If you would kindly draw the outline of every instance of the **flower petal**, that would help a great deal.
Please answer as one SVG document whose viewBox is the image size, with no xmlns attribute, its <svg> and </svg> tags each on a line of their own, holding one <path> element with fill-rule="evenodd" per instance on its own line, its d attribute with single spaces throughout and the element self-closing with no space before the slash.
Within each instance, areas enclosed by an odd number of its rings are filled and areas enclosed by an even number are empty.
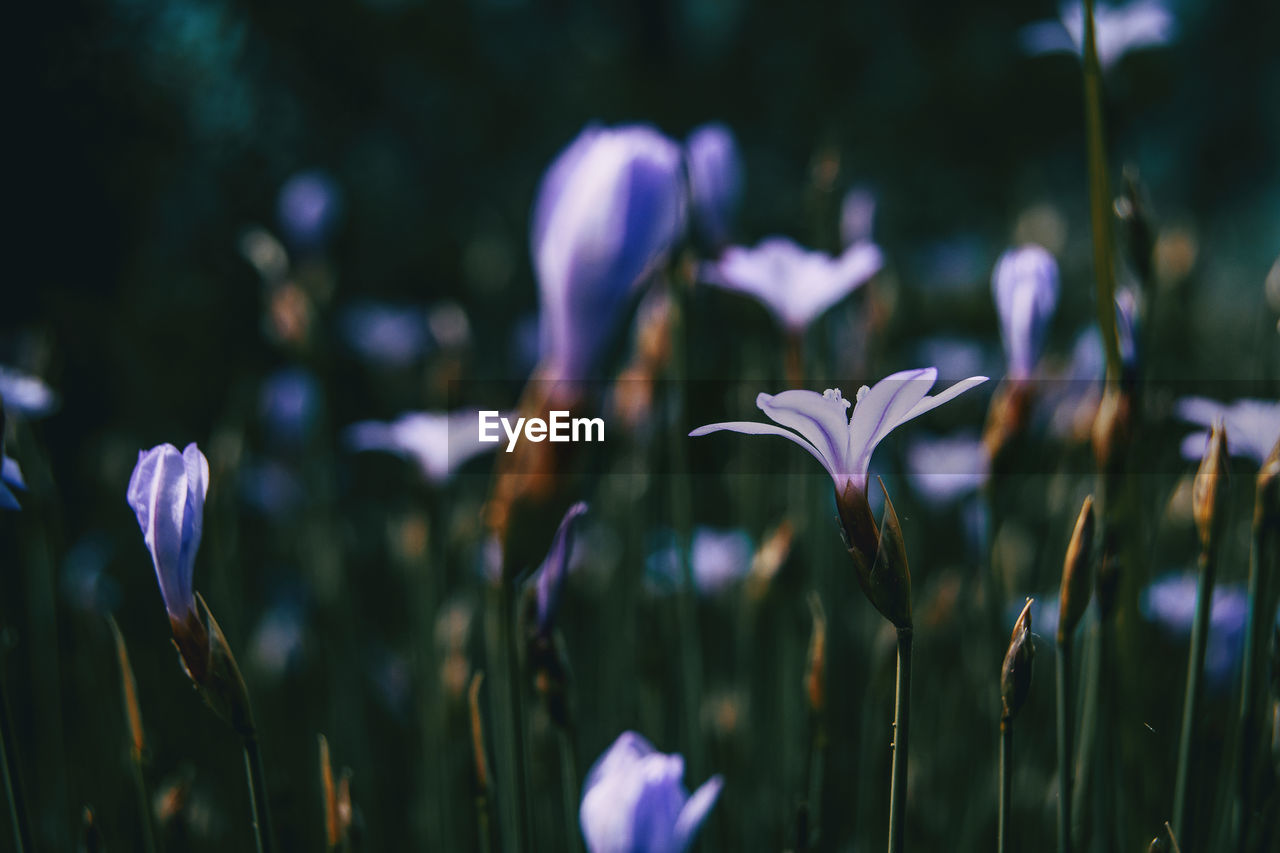
<svg viewBox="0 0 1280 853">
<path fill-rule="evenodd" d="M 27 489 L 21 470 L 17 461 L 11 457 L 4 456 L 0 462 L 0 479 L 5 485 L 25 491 Z"/>
<path fill-rule="evenodd" d="M 577 502 L 567 511 L 554 536 L 548 553 L 537 573 L 535 582 L 538 628 L 544 632 L 550 629 L 559 600 L 561 587 L 568 572 L 569 561 L 572 556 L 577 519 L 588 511 L 586 502 Z"/>
<path fill-rule="evenodd" d="M 842 397 L 838 388 L 822 394 L 806 390 L 791 390 L 775 395 L 760 393 L 757 398 L 757 405 L 771 420 L 797 431 L 817 449 L 827 461 L 827 466 L 834 476 L 848 473 L 849 410 L 850 402 Z"/>
<path fill-rule="evenodd" d="M 805 439 L 796 433 L 775 425 L 751 422 L 723 422 L 700 427 L 688 433 L 692 438 L 720 431 L 731 431 L 751 435 L 777 435 L 788 439 L 801 446 L 817 459 L 835 480 L 839 476 L 821 452 Z"/>
<path fill-rule="evenodd" d="M 875 447 L 928 392 L 936 380 L 937 370 L 931 367 L 895 373 L 881 380 L 864 393 L 860 392 L 854 410 L 850 427 L 849 456 L 858 469 L 854 475 L 865 478 L 866 466 Z"/>
<path fill-rule="evenodd" d="M 953 399 L 971 388 L 988 381 L 988 377 L 982 376 L 974 376 L 957 382 L 939 394 L 931 396 L 927 396 L 913 407 L 909 413 L 898 422 L 900 424 L 915 418 Z"/>
<path fill-rule="evenodd" d="M 724 783 L 723 776 L 717 775 L 709 779 L 692 794 L 684 805 L 676 821 L 674 833 L 674 850 L 683 852 L 689 845 L 717 800 Z"/>
</svg>

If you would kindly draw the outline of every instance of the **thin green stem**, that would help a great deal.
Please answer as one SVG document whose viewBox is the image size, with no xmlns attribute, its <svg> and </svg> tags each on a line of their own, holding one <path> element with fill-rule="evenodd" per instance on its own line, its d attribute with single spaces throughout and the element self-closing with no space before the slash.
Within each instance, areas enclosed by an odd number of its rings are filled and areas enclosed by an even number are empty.
<svg viewBox="0 0 1280 853">
<path fill-rule="evenodd" d="M 1057 644 L 1057 738 L 1058 760 L 1058 819 L 1057 828 L 1059 853 L 1071 853 L 1071 805 L 1073 786 L 1072 760 L 1073 752 L 1073 728 L 1071 715 L 1072 705 L 1070 671 L 1072 652 L 1071 646 L 1072 638 L 1068 636 Z"/>
<path fill-rule="evenodd" d="M 517 851 L 531 851 L 531 820 L 527 790 L 524 727 L 523 693 L 515 628 L 515 586 L 513 581 L 504 581 L 501 596 L 500 630 L 503 640 L 509 697 L 511 736 L 508 743 L 512 759 L 508 765 L 514 772 L 511 780 L 514 803 L 517 844 Z"/>
<path fill-rule="evenodd" d="M 907 767 L 908 749 L 912 638 L 912 628 L 898 628 L 898 645 L 893 754 L 889 824 L 889 853 L 901 853 L 905 848 L 905 818 L 908 775 Z"/>
<path fill-rule="evenodd" d="M 1001 740 L 1000 739 L 999 764 L 998 836 L 998 853 L 1006 853 L 1010 848 L 1009 841 L 1010 833 L 1013 741 L 1012 720 L 1002 720 L 1000 724 Z"/>
<path fill-rule="evenodd" d="M 1236 803 L 1235 829 L 1238 849 L 1242 852 L 1246 849 L 1253 810 L 1254 780 L 1256 756 L 1262 752 L 1259 736 L 1259 711 L 1257 704 L 1258 660 L 1262 657 L 1269 624 L 1266 614 L 1273 613 L 1269 591 L 1265 588 L 1262 567 L 1266 545 L 1264 524 L 1254 520 L 1248 587 L 1249 606 L 1246 623 L 1239 716 L 1238 789 Z"/>
<path fill-rule="evenodd" d="M 570 853 L 577 853 L 582 849 L 578 829 L 578 792 L 577 759 L 574 731 L 570 726 L 558 727 L 558 734 L 561 771 L 561 781 L 566 839 L 565 849 Z"/>
<path fill-rule="evenodd" d="M 33 848 L 21 780 L 17 767 L 12 730 L 4 688 L 4 679 L 0 673 L 0 767 L 3 773 L 12 827 L 17 853 L 22 853 Z"/>
<path fill-rule="evenodd" d="M 1177 770 L 1173 813 L 1174 819 L 1173 828 L 1185 843 L 1191 838 L 1190 777 L 1195 728 L 1201 691 L 1201 675 L 1204 663 L 1214 582 L 1215 562 L 1211 554 L 1202 551 L 1200 575 L 1195 618 L 1192 631 Z"/>
<path fill-rule="evenodd" d="M 1101 74 L 1097 51 L 1093 0 L 1084 0 L 1085 16 L 1083 70 L 1088 175 L 1099 325 L 1105 346 L 1108 380 L 1120 378 L 1121 366 L 1114 305 L 1115 275 L 1112 257 L 1110 188 L 1106 157 L 1101 88 Z"/>
<path fill-rule="evenodd" d="M 822 838 L 821 827 L 821 804 L 822 800 L 826 745 L 826 736 L 821 722 L 816 722 L 812 738 L 809 757 L 805 841 L 815 846 L 821 843 Z"/>
<path fill-rule="evenodd" d="M 131 761 L 134 783 L 138 799 L 144 853 L 156 853 L 156 845 L 150 805 L 150 796 L 143 769 L 142 756 L 134 754 Z"/>
<path fill-rule="evenodd" d="M 244 752 L 246 775 L 249 789 L 253 823 L 258 853 L 271 853 L 274 849 L 274 845 L 268 797 L 260 747 L 256 735 L 250 734 L 244 738 Z"/>
</svg>

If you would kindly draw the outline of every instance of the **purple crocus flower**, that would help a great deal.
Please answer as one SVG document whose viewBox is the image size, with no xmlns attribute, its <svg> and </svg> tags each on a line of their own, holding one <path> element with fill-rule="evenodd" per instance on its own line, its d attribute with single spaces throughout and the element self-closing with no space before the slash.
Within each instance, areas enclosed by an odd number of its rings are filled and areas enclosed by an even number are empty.
<svg viewBox="0 0 1280 853">
<path fill-rule="evenodd" d="M 728 247 L 718 261 L 705 266 L 703 272 L 706 283 L 748 295 L 759 301 L 790 334 L 800 334 L 823 313 L 866 282 L 884 266 L 880 248 L 868 242 L 857 243 L 835 258 L 821 252 L 809 251 L 785 237 L 769 237 L 753 248 Z"/>
<path fill-rule="evenodd" d="M 935 396 L 927 396 L 937 378 L 937 368 L 930 367 L 894 373 L 869 388 L 864 386 L 858 390 L 852 416 L 847 413 L 852 401 L 843 397 L 839 389 L 829 389 L 821 394 L 806 390 L 789 390 L 776 395 L 762 393 L 757 396 L 757 406 L 778 425 L 753 422 L 718 423 L 696 428 L 689 435 L 699 436 L 723 430 L 756 435 L 779 435 L 803 447 L 818 460 L 832 477 L 838 496 L 851 486 L 865 495 L 870 458 L 875 448 L 895 428 L 947 402 L 967 390 L 987 380 L 984 376 L 968 377 Z"/>
<path fill-rule="evenodd" d="M 564 581 L 568 573 L 574 546 L 577 521 L 588 509 L 586 502 L 577 502 L 567 511 L 554 536 L 548 554 L 533 577 L 536 602 L 536 619 L 538 631 L 543 634 L 549 633 L 553 625 Z"/>
<path fill-rule="evenodd" d="M 1211 686 L 1221 689 L 1227 685 L 1241 658 L 1248 603 L 1246 591 L 1239 584 L 1218 584 L 1214 587 L 1205 657 L 1205 668 Z M 1195 616 L 1199 582 L 1198 572 L 1170 572 L 1155 579 L 1141 594 L 1141 609 L 1146 618 L 1162 628 L 1173 639 L 1184 641 L 1190 637 Z"/>
<path fill-rule="evenodd" d="M 716 800 L 723 785 L 722 776 L 713 776 L 690 796 L 683 785 L 684 761 L 680 755 L 660 753 L 641 735 L 628 730 L 596 761 L 586 777 L 580 809 L 580 824 L 589 853 L 681 853 L 687 849 Z"/>
<path fill-rule="evenodd" d="M 1056 307 L 1059 287 L 1058 267 L 1052 255 L 1039 245 L 1027 244 L 1001 254 L 992 276 L 992 291 L 999 319 L 1009 375 L 1013 380 L 1024 380 L 1029 378 L 1042 352 L 1049 322 Z"/>
<path fill-rule="evenodd" d="M 164 444 L 140 453 L 128 487 L 128 502 L 135 512 L 147 547 L 151 554 L 165 607 L 173 624 L 183 624 L 196 615 L 192 581 L 195 557 L 201 540 L 203 513 L 209 478 L 208 462 L 195 443 L 190 443 L 181 454 L 173 445 Z"/>
<path fill-rule="evenodd" d="M 1176 21 L 1165 0 L 1136 0 L 1124 5 L 1095 4 L 1096 47 L 1100 66 L 1106 72 L 1130 50 L 1166 45 L 1174 40 L 1177 30 Z M 1018 36 L 1024 52 L 1033 55 L 1066 52 L 1083 55 L 1085 9 L 1081 2 L 1067 2 L 1059 6 L 1059 18 L 1039 21 L 1024 27 Z"/>
<path fill-rule="evenodd" d="M 701 239 L 711 248 L 717 250 L 728 242 L 741 198 L 743 181 L 741 160 L 733 134 L 727 126 L 716 122 L 700 126 L 691 133 L 685 144 L 686 160 L 693 222 Z"/>
<path fill-rule="evenodd" d="M 533 212 L 531 235 L 532 253 L 540 290 L 540 334 L 544 367 L 552 379 L 579 379 L 591 377 L 636 285 L 657 267 L 681 234 L 685 220 L 683 156 L 679 145 L 649 126 L 631 125 L 614 128 L 589 127 L 553 162 L 543 178 Z"/>
<path fill-rule="evenodd" d="M 989 473 L 989 462 L 980 436 L 969 431 L 945 437 L 920 437 L 910 442 L 905 450 L 908 478 L 919 495 L 927 502 L 935 506 L 945 505 L 975 491 L 985 483 Z"/>
<path fill-rule="evenodd" d="M 1232 454 L 1251 458 L 1261 466 L 1280 437 L 1280 401 L 1244 398 L 1227 405 L 1204 397 L 1188 396 L 1177 401 L 1175 408 L 1179 417 L 1185 421 L 1205 427 L 1204 431 L 1193 433 L 1184 438 L 1181 447 L 1183 458 L 1197 461 L 1203 456 L 1208 438 L 1208 429 L 1219 418 L 1223 419 L 1227 432 L 1227 448 Z"/>
<path fill-rule="evenodd" d="M 322 249 L 340 220 L 342 204 L 341 190 L 334 180 L 323 172 L 309 171 L 293 175 L 282 186 L 278 196 L 277 213 L 280 226 L 286 240 L 295 249 L 306 252 Z"/>
<path fill-rule="evenodd" d="M 355 451 L 385 451 L 413 460 L 430 483 L 439 484 L 449 481 L 459 468 L 473 457 L 496 449 L 497 443 L 483 443 L 479 441 L 478 412 L 463 410 L 449 413 L 429 412 L 409 412 L 390 422 L 364 421 L 350 425 L 344 431 L 344 441 L 347 447 Z"/>
</svg>

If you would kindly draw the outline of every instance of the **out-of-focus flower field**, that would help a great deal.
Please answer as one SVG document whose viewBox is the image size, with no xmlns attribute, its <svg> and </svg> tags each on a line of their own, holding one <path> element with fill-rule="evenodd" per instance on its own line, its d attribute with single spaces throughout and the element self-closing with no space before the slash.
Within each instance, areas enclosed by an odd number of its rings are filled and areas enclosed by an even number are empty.
<svg viewBox="0 0 1280 853">
<path fill-rule="evenodd" d="M 684 2 L 102 0 L 14 9 L 11 266 L 0 294 L 0 850 L 845 851 L 1269 851 L 1280 838 L 1280 6 L 1260 0 L 976 3 Z M 530 422 L 560 412 L 572 420 L 572 441 L 541 440 Z"/>
</svg>

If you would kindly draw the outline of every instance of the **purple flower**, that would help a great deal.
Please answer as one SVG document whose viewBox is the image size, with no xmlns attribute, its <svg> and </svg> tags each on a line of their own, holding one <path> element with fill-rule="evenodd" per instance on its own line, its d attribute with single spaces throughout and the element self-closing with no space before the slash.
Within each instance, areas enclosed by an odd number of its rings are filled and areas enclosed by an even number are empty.
<svg viewBox="0 0 1280 853">
<path fill-rule="evenodd" d="M 1100 66 L 1105 72 L 1131 50 L 1164 45 L 1172 42 L 1176 34 L 1176 21 L 1163 0 L 1136 0 L 1125 5 L 1095 4 L 1096 47 Z M 1024 52 L 1033 55 L 1062 52 L 1082 54 L 1084 45 L 1084 8 L 1082 2 L 1069 2 L 1059 6 L 1059 19 L 1039 21 L 1024 27 L 1018 36 Z"/>
<path fill-rule="evenodd" d="M 989 471 L 989 462 L 980 436 L 970 432 L 966 432 L 947 437 L 917 438 L 909 443 L 906 449 L 906 462 L 909 479 L 916 491 L 925 501 L 936 506 L 947 504 L 980 488 L 986 481 Z"/>
<path fill-rule="evenodd" d="M 402 367 L 413 364 L 425 354 L 431 345 L 428 313 L 420 306 L 401 306 L 378 302 L 362 301 L 348 305 L 340 312 L 338 320 L 339 330 L 343 340 L 354 353 L 372 365 L 387 367 Z"/>
<path fill-rule="evenodd" d="M 1185 421 L 1205 427 L 1204 431 L 1193 433 L 1184 438 L 1181 447 L 1183 458 L 1190 460 L 1200 460 L 1204 454 L 1208 437 L 1208 429 L 1219 417 L 1224 420 L 1227 433 L 1227 448 L 1231 454 L 1251 458 L 1261 466 L 1280 437 L 1280 401 L 1243 398 L 1227 405 L 1204 397 L 1190 396 L 1179 399 L 1175 407 L 1179 417 Z"/>
<path fill-rule="evenodd" d="M 318 380 L 309 371 L 299 368 L 290 368 L 277 371 L 265 379 L 259 392 L 259 410 L 265 424 L 268 437 L 273 444 L 282 447 L 297 447 L 306 443 L 312 433 L 321 408 L 321 390 Z"/>
<path fill-rule="evenodd" d="M 824 312 L 870 279 L 883 265 L 882 252 L 874 244 L 863 242 L 850 247 L 839 257 L 834 258 L 824 253 L 807 250 L 786 237 L 769 237 L 753 248 L 728 247 L 718 262 L 705 265 L 703 274 L 707 283 L 745 294 L 758 300 L 789 333 L 800 334 Z"/>
<path fill-rule="evenodd" d="M 449 413 L 427 412 L 409 412 L 390 422 L 364 421 L 350 425 L 344 432 L 345 445 L 355 451 L 385 451 L 413 460 L 430 483 L 447 482 L 461 466 L 477 455 L 496 448 L 498 444 L 479 442 L 478 412 L 464 410 Z"/>
<path fill-rule="evenodd" d="M 17 461 L 4 454 L 2 436 L 0 436 L 0 509 L 17 511 L 21 508 L 13 490 L 25 491 L 26 485 Z"/>
<path fill-rule="evenodd" d="M 689 548 L 689 558 L 694 584 L 698 592 L 705 595 L 716 595 L 744 576 L 750 569 L 754 553 L 751 537 L 744 530 L 698 527 L 693 532 Z M 648 558 L 646 568 L 651 580 L 664 589 L 678 587 L 683 581 L 682 568 L 674 534 L 668 531 L 661 537 L 659 546 Z"/>
<path fill-rule="evenodd" d="M 680 755 L 659 753 L 646 739 L 634 732 L 628 731 L 619 736 L 607 752 L 598 759 L 586 777 L 580 809 L 580 824 L 589 853 L 680 853 L 687 849 L 716 800 L 723 785 L 723 778 L 717 775 L 707 781 L 690 796 L 683 785 L 684 762 Z"/>
<path fill-rule="evenodd" d="M 1246 591 L 1239 584 L 1216 584 L 1210 608 L 1210 622 L 1206 648 L 1205 669 L 1211 685 L 1217 688 L 1226 686 L 1241 657 L 1248 602 Z M 1172 638 L 1182 641 L 1190 637 L 1195 616 L 1199 582 L 1198 572 L 1171 572 L 1157 578 L 1142 592 L 1141 607 L 1146 619 L 1162 627 Z"/>
<path fill-rule="evenodd" d="M 340 220 L 342 204 L 341 190 L 333 179 L 320 171 L 309 171 L 296 174 L 287 180 L 280 190 L 277 205 L 278 220 L 286 241 L 295 248 L 304 252 L 322 249 Z"/>
<path fill-rule="evenodd" d="M 717 249 L 726 244 L 730 236 L 741 198 L 743 182 L 741 160 L 732 132 L 724 124 L 710 123 L 699 127 L 692 132 L 686 142 L 685 149 L 693 221 L 701 238 L 710 248 Z"/>
<path fill-rule="evenodd" d="M 45 382 L 38 378 L 9 367 L 0 365 L 0 400 L 5 408 L 26 418 L 32 419 L 44 417 L 55 411 L 59 406 L 58 396 Z"/>
<path fill-rule="evenodd" d="M 574 546 L 577 521 L 588 509 L 586 502 L 579 502 L 570 507 L 558 527 L 547 555 L 534 576 L 537 627 L 540 633 L 549 633 L 553 624 L 563 584 L 568 573 Z"/>
<path fill-rule="evenodd" d="M 852 416 L 847 413 L 851 403 L 836 389 L 828 389 L 822 394 L 806 390 L 791 390 L 775 395 L 761 393 L 757 398 L 757 406 L 778 425 L 752 422 L 717 423 L 697 428 L 689 435 L 698 436 L 722 430 L 758 435 L 779 435 L 801 445 L 821 463 L 833 479 L 837 494 L 843 494 L 850 485 L 865 494 L 870 457 L 876 446 L 895 428 L 937 407 L 987 379 L 981 375 L 960 381 L 938 395 L 927 396 L 937 378 L 937 369 L 931 367 L 892 374 L 870 388 L 864 386 L 858 390 Z"/>
<path fill-rule="evenodd" d="M 1025 379 L 1030 376 L 1042 352 L 1049 322 L 1056 307 L 1059 287 L 1058 267 L 1050 253 L 1038 245 L 1028 244 L 1008 251 L 1000 256 L 992 276 L 992 291 L 999 319 L 1009 375 L 1014 379 Z"/>
<path fill-rule="evenodd" d="M 128 502 L 135 512 L 147 547 L 151 554 L 165 607 L 172 621 L 179 624 L 196 615 L 192 579 L 195 557 L 201 540 L 203 512 L 209 477 L 208 461 L 193 442 L 180 453 L 173 445 L 164 444 L 140 453 L 128 487 Z"/>
<path fill-rule="evenodd" d="M 540 334 L 544 366 L 554 379 L 582 379 L 593 374 L 635 286 L 658 266 L 683 231 L 685 216 L 682 152 L 679 145 L 648 126 L 634 125 L 611 128 L 589 127 L 552 163 L 542 180 L 534 210 L 531 237 L 533 259 L 540 290 Z"/>
</svg>

